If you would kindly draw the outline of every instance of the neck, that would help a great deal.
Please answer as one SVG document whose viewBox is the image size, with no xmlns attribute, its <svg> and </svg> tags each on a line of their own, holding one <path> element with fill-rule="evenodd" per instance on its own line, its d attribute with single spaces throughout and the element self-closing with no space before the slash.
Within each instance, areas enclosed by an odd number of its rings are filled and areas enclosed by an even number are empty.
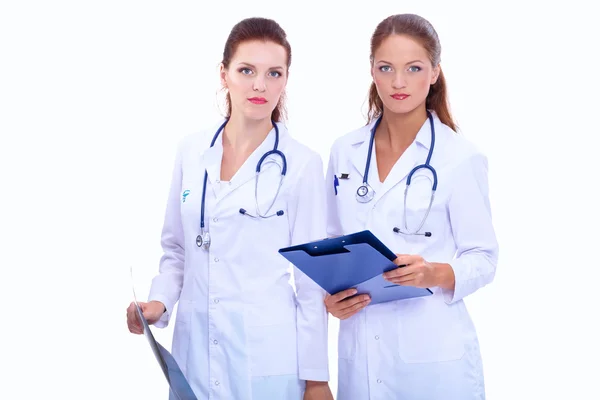
<svg viewBox="0 0 600 400">
<path fill-rule="evenodd" d="M 382 119 L 377 131 L 376 139 L 383 145 L 389 148 L 394 152 L 403 152 L 415 139 L 419 131 L 427 119 L 427 113 L 424 106 L 416 109 L 408 113 L 402 114 L 397 114 L 393 113 L 388 110 L 384 111 Z"/>
<path fill-rule="evenodd" d="M 245 153 L 254 151 L 265 139 L 269 133 L 273 128 L 270 118 L 259 120 L 253 120 L 234 114 L 232 114 L 224 129 L 223 136 L 223 147 L 231 149 L 235 153 Z"/>
</svg>

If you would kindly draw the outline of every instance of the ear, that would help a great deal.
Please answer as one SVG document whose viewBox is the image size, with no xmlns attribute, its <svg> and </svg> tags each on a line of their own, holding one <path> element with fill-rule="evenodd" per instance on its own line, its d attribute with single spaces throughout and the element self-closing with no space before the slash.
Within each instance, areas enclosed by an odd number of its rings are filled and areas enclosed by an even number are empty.
<svg viewBox="0 0 600 400">
<path fill-rule="evenodd" d="M 220 67 L 220 71 L 219 76 L 220 74 L 220 79 L 221 83 L 224 88 L 227 88 L 227 70 L 221 62 Z"/>
<path fill-rule="evenodd" d="M 439 77 L 441 71 L 441 67 L 439 64 L 435 67 L 434 67 L 432 76 L 430 84 L 433 85 L 436 83 Z"/>
</svg>

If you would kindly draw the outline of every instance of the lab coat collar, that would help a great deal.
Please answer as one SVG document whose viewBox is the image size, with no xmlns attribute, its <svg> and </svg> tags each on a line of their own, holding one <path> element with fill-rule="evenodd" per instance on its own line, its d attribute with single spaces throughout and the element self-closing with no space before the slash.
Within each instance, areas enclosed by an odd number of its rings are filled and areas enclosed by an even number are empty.
<svg viewBox="0 0 600 400">
<path fill-rule="evenodd" d="M 419 157 L 424 153 L 418 150 L 421 146 L 427 150 L 431 144 L 431 132 L 429 119 L 426 119 L 413 142 L 405 151 L 392 168 L 382 185 L 380 190 L 376 191 L 374 200 L 374 204 L 390 190 L 407 177 L 410 172 L 417 164 L 425 162 L 425 158 L 421 161 Z M 351 162 L 364 181 L 364 173 L 368 156 L 371 131 L 377 120 L 375 120 L 353 133 L 350 139 L 350 143 L 356 146 L 354 152 L 351 157 Z M 376 173 L 377 169 L 374 164 L 376 159 L 375 155 L 372 155 L 369 171 L 369 175 L 367 181 L 372 183 L 372 186 L 379 186 L 379 177 Z M 442 127 L 435 113 L 431 110 L 436 131 L 436 139 L 440 136 L 438 133 Z M 373 144 L 373 153 L 375 153 L 375 144 Z"/>
<path fill-rule="evenodd" d="M 219 191 L 215 190 L 220 181 L 221 164 L 223 155 L 222 131 L 212 147 L 209 147 L 212 140 L 218 128 L 226 120 L 222 120 L 207 136 L 206 149 L 203 155 L 204 165 L 208 174 L 208 186 L 212 187 L 213 193 L 219 201 L 228 194 L 235 190 L 256 176 L 256 167 L 260 159 L 267 151 L 272 150 L 275 142 L 275 128 L 271 130 L 265 139 L 248 158 L 231 179 L 227 189 Z M 278 148 L 281 150 L 287 138 L 288 134 L 286 127 L 283 123 L 277 123 L 279 130 L 279 141 Z M 261 171 L 267 168 L 274 167 L 272 164 L 267 164 L 263 162 L 264 166 Z"/>
<path fill-rule="evenodd" d="M 361 144 L 366 141 L 367 145 L 370 139 L 371 131 L 377 120 L 377 118 L 363 127 L 355 131 L 350 135 L 349 144 L 354 145 Z M 428 149 L 431 143 L 430 124 L 429 119 L 427 119 L 420 129 L 416 136 L 415 141 L 427 149 Z M 439 130 L 443 128 L 441 122 L 434 111 L 430 109 L 431 115 L 432 113 L 435 129 L 437 134 Z"/>
</svg>

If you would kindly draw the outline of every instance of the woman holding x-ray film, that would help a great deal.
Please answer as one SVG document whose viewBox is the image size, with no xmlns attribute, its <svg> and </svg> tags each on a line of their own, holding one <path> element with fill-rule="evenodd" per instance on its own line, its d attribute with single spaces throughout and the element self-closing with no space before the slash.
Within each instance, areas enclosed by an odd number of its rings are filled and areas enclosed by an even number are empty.
<svg viewBox="0 0 600 400">
<path fill-rule="evenodd" d="M 332 400 L 328 384 L 327 315 L 323 300 L 325 292 L 298 270 L 294 271 L 297 294 L 289 283 L 289 263 L 277 252 L 280 248 L 322 238 L 326 235 L 325 198 L 323 183 L 323 164 L 319 155 L 292 138 L 282 122 L 283 100 L 291 58 L 291 50 L 284 31 L 272 19 L 252 18 L 241 22 L 234 27 L 225 46 L 220 78 L 228 93 L 228 117 L 205 132 L 185 138 L 178 150 L 162 236 L 163 255 L 158 274 L 153 280 L 148 303 L 142 303 L 145 317 L 157 327 L 165 327 L 169 323 L 175 304 L 179 301 L 174 330 L 172 354 L 199 399 L 248 400 L 278 399 L 285 400 Z M 129 329 L 134 333 L 142 333 L 131 305 L 128 311 Z"/>
<path fill-rule="evenodd" d="M 390 283 L 431 289 L 432 295 L 371 305 L 367 295 L 355 295 L 351 289 L 326 297 L 328 311 L 340 318 L 338 400 L 397 399 L 418 400 L 464 400 L 485 398 L 483 371 L 477 336 L 463 299 L 494 279 L 498 249 L 492 221 L 488 196 L 487 158 L 464 138 L 457 134 L 447 105 L 445 80 L 440 67 L 441 48 L 436 32 L 429 22 L 416 15 L 398 15 L 387 18 L 378 25 L 371 42 L 371 72 L 373 80 L 369 97 L 369 121 L 367 125 L 343 136 L 333 144 L 327 174 L 328 212 L 328 232 L 330 236 L 343 235 L 369 229 L 398 256 L 394 262 L 400 267 L 383 274 Z"/>
</svg>

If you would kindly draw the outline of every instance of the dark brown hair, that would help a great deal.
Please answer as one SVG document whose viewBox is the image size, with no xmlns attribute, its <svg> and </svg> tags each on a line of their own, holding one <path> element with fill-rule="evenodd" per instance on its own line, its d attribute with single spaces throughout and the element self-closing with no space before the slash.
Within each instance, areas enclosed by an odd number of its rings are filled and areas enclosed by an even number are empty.
<svg viewBox="0 0 600 400">
<path fill-rule="evenodd" d="M 395 34 L 400 35 L 406 35 L 420 42 L 427 52 L 431 62 L 434 67 L 439 65 L 441 57 L 441 45 L 436 31 L 429 21 L 415 14 L 400 14 L 393 15 L 380 22 L 372 36 L 371 41 L 371 60 L 373 60 L 374 54 L 384 40 L 391 35 Z M 450 112 L 447 97 L 447 91 L 446 82 L 441 67 L 439 76 L 435 84 L 431 85 L 426 100 L 426 109 L 433 109 L 443 123 L 456 131 L 456 125 Z M 369 93 L 369 103 L 368 118 L 369 122 L 382 115 L 383 111 L 383 103 L 379 96 L 374 81 L 371 85 Z"/>
<path fill-rule="evenodd" d="M 244 42 L 257 40 L 276 43 L 284 47 L 287 53 L 287 65 L 288 71 L 291 64 L 291 47 L 287 40 L 287 36 L 285 32 L 278 23 L 270 19 L 256 17 L 245 19 L 237 23 L 232 29 L 226 42 L 224 47 L 222 64 L 227 69 L 239 45 Z M 279 122 L 284 118 L 286 113 L 285 106 L 285 94 L 282 94 L 278 103 L 272 113 L 271 117 L 275 122 Z M 231 101 L 230 96 L 228 93 L 226 98 L 227 112 L 227 116 L 231 116 Z"/>
</svg>

